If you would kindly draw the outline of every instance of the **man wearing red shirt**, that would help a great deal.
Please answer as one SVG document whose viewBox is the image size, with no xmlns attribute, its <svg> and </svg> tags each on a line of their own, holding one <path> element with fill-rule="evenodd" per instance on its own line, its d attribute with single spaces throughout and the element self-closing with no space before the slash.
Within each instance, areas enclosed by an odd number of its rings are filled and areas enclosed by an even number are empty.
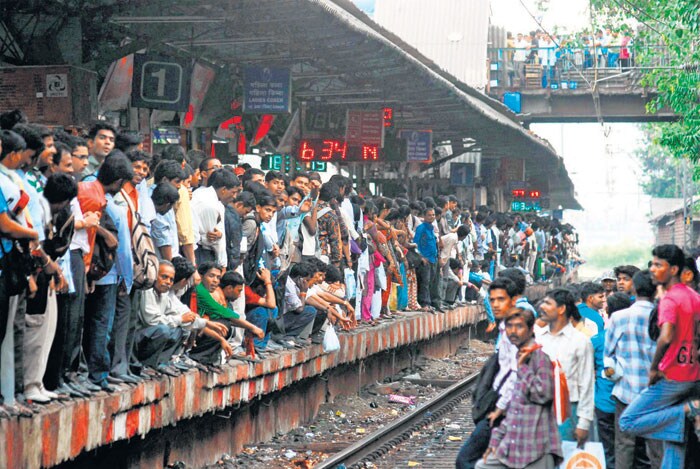
<svg viewBox="0 0 700 469">
<path fill-rule="evenodd" d="M 697 401 L 688 400 L 693 397 L 697 398 L 700 390 L 700 365 L 698 361 L 696 334 L 700 316 L 700 295 L 679 281 L 684 264 L 684 254 L 677 245 L 662 245 L 654 248 L 652 264 L 650 270 L 655 284 L 662 286 L 663 293 L 658 305 L 658 320 L 660 334 L 649 374 L 649 387 L 632 402 L 621 416 L 619 423 L 621 431 L 647 438 L 662 440 L 664 444 L 663 468 L 683 468 L 685 457 L 685 438 L 686 416 L 694 417 L 694 423 L 700 413 Z"/>
</svg>

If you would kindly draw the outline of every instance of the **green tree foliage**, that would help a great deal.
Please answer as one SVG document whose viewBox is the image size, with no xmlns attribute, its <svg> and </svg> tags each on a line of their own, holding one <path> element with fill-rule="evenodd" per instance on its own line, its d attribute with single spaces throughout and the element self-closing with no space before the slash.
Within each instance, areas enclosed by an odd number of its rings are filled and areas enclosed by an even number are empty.
<svg viewBox="0 0 700 469">
<path fill-rule="evenodd" d="M 679 116 L 679 121 L 661 126 L 657 142 L 668 150 L 670 154 L 678 158 L 689 158 L 695 163 L 700 157 L 700 75 L 697 70 L 700 63 L 700 17 L 698 0 L 637 0 L 633 2 L 626 0 L 593 0 L 592 4 L 595 12 L 604 12 L 612 17 L 626 16 L 635 18 L 643 24 L 639 36 L 634 39 L 639 44 L 664 44 L 668 49 L 667 66 L 672 68 L 653 68 L 645 72 L 643 80 L 644 85 L 656 90 L 657 96 L 648 106 L 648 111 L 653 113 L 663 108 L 669 108 Z M 650 48 L 647 53 L 637 57 L 637 65 L 654 67 L 658 62 L 658 52 Z"/>
<path fill-rule="evenodd" d="M 664 124 L 647 124 L 642 127 L 644 136 L 639 148 L 635 153 L 640 163 L 642 172 L 640 182 L 644 193 L 653 197 L 666 198 L 678 198 L 682 196 L 681 181 L 681 162 L 677 159 L 663 146 L 657 143 L 663 131 Z"/>
</svg>

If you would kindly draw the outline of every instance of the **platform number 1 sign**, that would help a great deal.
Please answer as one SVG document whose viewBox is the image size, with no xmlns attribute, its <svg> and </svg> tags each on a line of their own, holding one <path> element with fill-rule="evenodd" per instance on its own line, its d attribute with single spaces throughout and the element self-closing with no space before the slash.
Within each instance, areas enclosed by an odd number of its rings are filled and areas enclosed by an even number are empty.
<svg viewBox="0 0 700 469">
<path fill-rule="evenodd" d="M 132 85 L 132 107 L 179 111 L 187 111 L 190 95 L 191 64 L 187 61 L 150 54 L 134 54 L 134 67 Z"/>
</svg>

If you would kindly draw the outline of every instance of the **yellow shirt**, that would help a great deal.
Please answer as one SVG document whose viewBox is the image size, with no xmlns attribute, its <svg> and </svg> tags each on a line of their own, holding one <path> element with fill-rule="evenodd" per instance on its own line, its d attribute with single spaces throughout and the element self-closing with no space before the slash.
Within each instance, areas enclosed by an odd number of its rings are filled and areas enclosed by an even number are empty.
<svg viewBox="0 0 700 469">
<path fill-rule="evenodd" d="M 193 223 L 191 211 L 191 206 L 189 192 L 183 183 L 179 190 L 179 201 L 175 204 L 174 209 L 177 227 L 178 236 L 180 245 L 187 245 L 194 244 L 195 239 Z"/>
</svg>

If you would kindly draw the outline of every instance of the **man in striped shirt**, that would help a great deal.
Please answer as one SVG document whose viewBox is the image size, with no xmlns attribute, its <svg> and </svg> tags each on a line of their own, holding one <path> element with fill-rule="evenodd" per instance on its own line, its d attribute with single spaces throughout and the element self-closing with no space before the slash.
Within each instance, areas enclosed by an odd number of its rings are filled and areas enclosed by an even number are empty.
<svg viewBox="0 0 700 469">
<path fill-rule="evenodd" d="M 652 461 L 651 467 L 660 467 L 661 445 L 658 440 L 640 438 L 620 430 L 619 423 L 620 416 L 630 403 L 648 386 L 648 374 L 656 348 L 656 343 L 649 338 L 648 329 L 650 312 L 653 308 L 652 300 L 655 291 L 650 272 L 646 270 L 633 275 L 633 294 L 637 299 L 631 307 L 617 312 L 611 317 L 606 330 L 605 345 L 605 375 L 616 382 L 612 394 L 616 404 L 615 413 L 615 462 L 620 467 L 649 467 L 650 463 L 644 455 L 645 452 Z"/>
</svg>

